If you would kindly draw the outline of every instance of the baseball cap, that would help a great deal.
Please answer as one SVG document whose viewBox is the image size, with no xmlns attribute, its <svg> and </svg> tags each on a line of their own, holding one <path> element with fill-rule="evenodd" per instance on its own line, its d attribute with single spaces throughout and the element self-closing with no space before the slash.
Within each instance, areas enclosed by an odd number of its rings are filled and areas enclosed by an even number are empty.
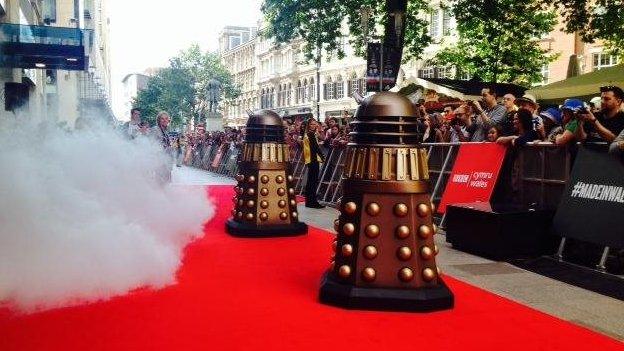
<svg viewBox="0 0 624 351">
<path fill-rule="evenodd" d="M 550 119 L 552 121 L 557 124 L 561 124 L 562 120 L 562 115 L 560 110 L 556 108 L 549 108 L 539 114 L 541 117 Z"/>
<path fill-rule="evenodd" d="M 566 99 L 561 107 L 561 110 L 570 110 L 574 112 L 577 112 L 582 109 L 585 108 L 585 104 L 582 100 L 576 99 Z"/>
</svg>

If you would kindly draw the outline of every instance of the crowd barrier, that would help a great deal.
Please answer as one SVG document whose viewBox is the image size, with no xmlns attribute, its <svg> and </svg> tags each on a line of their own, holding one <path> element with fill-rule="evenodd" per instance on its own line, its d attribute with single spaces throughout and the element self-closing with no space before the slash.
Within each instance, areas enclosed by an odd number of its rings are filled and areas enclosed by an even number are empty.
<svg viewBox="0 0 624 351">
<path fill-rule="evenodd" d="M 556 209 L 569 178 L 572 153 L 567 149 L 548 143 L 536 143 L 511 151 L 506 160 L 494 198 L 506 202 L 512 202 L 522 205 Z M 346 156 L 346 147 L 324 148 L 326 162 L 321 166 L 317 197 L 320 203 L 330 206 L 336 206 L 342 195 L 342 173 Z M 432 186 L 432 200 L 437 206 L 443 194 L 461 143 L 436 143 L 422 145 L 428 150 L 430 179 Z M 195 150 L 191 162 L 192 166 L 200 168 L 229 177 L 234 177 L 237 172 L 237 157 L 240 149 L 229 144 L 207 145 Z M 307 174 L 300 147 L 291 148 L 292 172 L 295 179 L 295 190 L 297 194 L 303 194 Z M 444 217 L 438 219 L 443 227 Z"/>
</svg>

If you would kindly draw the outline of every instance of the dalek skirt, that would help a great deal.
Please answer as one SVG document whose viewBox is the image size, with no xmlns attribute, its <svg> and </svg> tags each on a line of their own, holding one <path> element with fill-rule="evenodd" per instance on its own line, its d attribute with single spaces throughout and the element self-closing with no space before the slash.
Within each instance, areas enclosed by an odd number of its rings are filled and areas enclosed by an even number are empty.
<svg viewBox="0 0 624 351">
<path fill-rule="evenodd" d="M 348 146 L 343 178 L 343 195 L 340 206 L 340 216 L 335 222 L 335 228 L 338 234 L 333 246 L 334 253 L 332 257 L 329 271 L 323 276 L 319 297 L 321 302 L 346 308 L 380 310 L 415 311 L 431 311 L 453 308 L 454 297 L 440 276 L 435 259 L 438 251 L 433 238 L 436 229 L 432 221 L 433 207 L 431 203 L 427 153 L 421 146 L 423 125 L 419 122 L 416 110 L 408 99 L 395 93 L 381 92 L 366 98 L 359 107 L 352 125 L 351 142 Z"/>
<path fill-rule="evenodd" d="M 272 111 L 266 110 L 259 110 L 250 116 L 245 131 L 245 140 L 238 161 L 238 171 L 232 216 L 226 223 L 226 231 L 233 236 L 250 237 L 269 237 L 302 235 L 307 233 L 307 225 L 299 221 L 294 188 L 294 180 L 290 172 L 290 154 L 288 146 L 284 141 L 284 130 L 280 117 Z"/>
</svg>

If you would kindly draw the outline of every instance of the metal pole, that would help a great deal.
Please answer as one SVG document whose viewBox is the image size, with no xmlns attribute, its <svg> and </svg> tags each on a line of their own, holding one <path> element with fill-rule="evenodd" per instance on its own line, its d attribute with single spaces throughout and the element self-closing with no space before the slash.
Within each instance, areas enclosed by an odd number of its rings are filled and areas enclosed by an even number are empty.
<svg viewBox="0 0 624 351">
<path fill-rule="evenodd" d="M 444 162 L 441 169 L 433 191 L 431 196 L 432 200 L 434 199 L 442 180 L 442 178 L 449 162 L 453 150 L 453 146 L 451 145 L 447 154 Z"/>
<path fill-rule="evenodd" d="M 563 261 L 563 253 L 565 246 L 566 241 L 566 237 L 562 237 L 561 241 L 560 242 L 559 247 L 556 254 L 555 255 L 555 260 L 556 258 L 559 262 Z"/>
<path fill-rule="evenodd" d="M 317 121 L 321 122 L 320 115 L 320 76 L 321 62 L 321 58 L 322 52 L 320 43 L 317 43 L 317 52 L 316 73 L 316 111 Z"/>
<path fill-rule="evenodd" d="M 605 246 L 599 263 L 596 267 L 596 269 L 602 272 L 606 272 L 606 265 L 605 267 L 606 262 L 609 252 L 610 248 L 607 246 Z"/>
<path fill-rule="evenodd" d="M 384 67 L 384 44 L 382 43 L 380 47 L 380 76 L 379 91 L 381 92 L 383 91 L 383 87 Z"/>
</svg>

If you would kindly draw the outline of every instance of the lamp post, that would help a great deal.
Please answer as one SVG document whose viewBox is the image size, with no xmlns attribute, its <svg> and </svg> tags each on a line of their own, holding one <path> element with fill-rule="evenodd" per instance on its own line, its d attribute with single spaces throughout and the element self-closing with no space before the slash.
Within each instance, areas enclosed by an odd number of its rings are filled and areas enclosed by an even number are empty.
<svg viewBox="0 0 624 351">
<path fill-rule="evenodd" d="M 317 42 L 316 63 L 316 111 L 317 121 L 321 122 L 320 115 L 320 75 L 321 61 L 321 57 L 322 51 L 320 41 L 318 44 Z"/>
</svg>

